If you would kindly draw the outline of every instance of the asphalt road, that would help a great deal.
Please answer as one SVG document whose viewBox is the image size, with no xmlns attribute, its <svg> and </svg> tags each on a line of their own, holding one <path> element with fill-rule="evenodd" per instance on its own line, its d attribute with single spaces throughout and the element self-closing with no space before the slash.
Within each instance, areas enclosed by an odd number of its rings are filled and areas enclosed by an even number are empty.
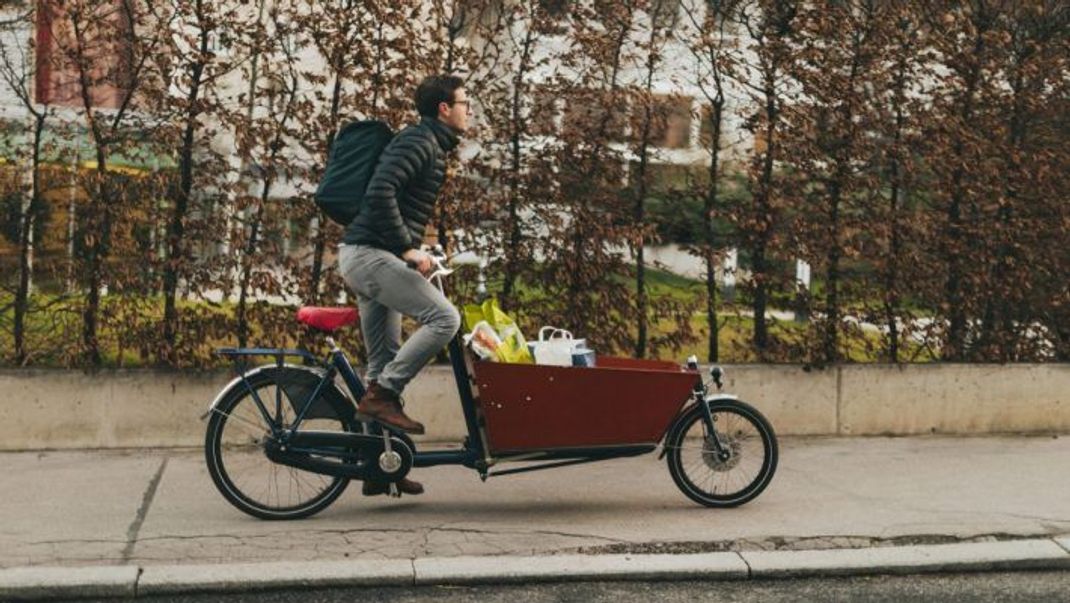
<svg viewBox="0 0 1070 603">
<path fill-rule="evenodd" d="M 215 594 L 136 599 L 147 602 L 198 603 L 212 601 L 232 603 L 348 603 L 353 601 L 402 602 L 478 601 L 482 603 L 540 603 L 547 602 L 619 603 L 626 601 L 656 601 L 663 603 L 702 601 L 716 602 L 769 603 L 804 601 L 810 603 L 856 601 L 871 603 L 904 603 L 942 601 L 1020 603 L 1054 603 L 1070 601 L 1070 571 L 943 575 L 889 576 L 825 579 L 713 582 L 620 582 L 468 587 L 366 588 L 256 592 L 228 595 Z"/>
</svg>

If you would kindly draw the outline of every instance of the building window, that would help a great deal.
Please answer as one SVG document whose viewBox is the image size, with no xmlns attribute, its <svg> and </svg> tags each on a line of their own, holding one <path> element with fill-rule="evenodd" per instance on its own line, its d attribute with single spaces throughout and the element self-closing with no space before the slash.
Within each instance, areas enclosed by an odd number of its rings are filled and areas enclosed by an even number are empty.
<svg viewBox="0 0 1070 603">
<path fill-rule="evenodd" d="M 702 164 L 648 163 L 646 167 L 646 190 L 648 196 L 665 198 L 691 189 L 697 186 L 705 186 L 709 181 L 708 171 Z M 634 191 L 638 186 L 639 169 L 640 165 L 638 161 L 631 161 L 629 165 L 629 185 Z"/>
<path fill-rule="evenodd" d="M 735 34 L 739 25 L 739 16 L 741 12 L 741 8 L 738 3 L 724 0 L 706 0 L 706 14 L 707 24 L 713 24 L 717 31 L 731 35 Z"/>
<path fill-rule="evenodd" d="M 700 114 L 699 135 L 699 143 L 703 149 L 708 149 L 712 148 L 713 138 L 713 126 L 712 119 L 713 111 L 709 104 L 703 104 Z M 721 135 L 723 140 L 726 127 L 726 122 L 727 118 L 726 111 L 722 111 L 721 124 Z"/>
<path fill-rule="evenodd" d="M 544 84 L 536 84 L 529 87 L 530 93 L 530 110 L 527 125 L 527 133 L 536 136 L 555 136 L 557 132 L 557 125 L 560 114 L 556 92 L 551 86 Z"/>
<path fill-rule="evenodd" d="M 65 106 L 82 106 L 80 62 L 88 67 L 84 76 L 90 87 L 89 99 L 94 107 L 117 108 L 131 86 L 132 44 L 132 25 L 121 8 L 121 0 L 107 0 L 79 5 L 82 41 L 77 40 L 71 21 L 57 9 L 55 0 L 39 0 L 35 35 L 36 43 L 35 99 L 38 103 Z"/>
<path fill-rule="evenodd" d="M 691 110 L 692 98 L 674 95 L 654 95 L 651 100 L 653 105 L 652 120 L 650 126 L 649 142 L 655 146 L 670 149 L 680 149 L 689 147 L 691 132 Z M 642 132 L 642 121 L 645 116 L 645 109 L 641 106 L 634 110 L 635 118 L 633 122 L 633 134 L 638 139 Z"/>
<path fill-rule="evenodd" d="M 566 25 L 569 14 L 570 0 L 538 0 L 534 26 L 536 31 L 540 33 L 553 35 L 565 33 Z"/>
<path fill-rule="evenodd" d="M 626 187 L 625 172 L 625 164 L 613 159 L 606 158 L 596 163 L 594 169 L 582 159 L 574 161 L 563 161 L 558 167 L 557 178 L 562 197 L 570 199 L 579 199 L 583 198 L 594 199 L 602 197 L 608 193 L 615 194 Z"/>
<path fill-rule="evenodd" d="M 566 98 L 562 126 L 570 132 L 586 132 L 593 135 L 605 125 L 605 138 L 611 142 L 625 142 L 627 122 L 626 102 L 621 93 L 619 101 L 614 101 L 610 93 L 601 90 L 579 89 L 569 93 Z"/>
<path fill-rule="evenodd" d="M 649 10 L 652 24 L 654 28 L 663 30 L 672 28 L 676 26 L 679 12 L 679 0 L 652 0 Z"/>
<path fill-rule="evenodd" d="M 562 19 L 567 17 L 570 2 L 567 0 L 538 0 L 538 8 L 547 16 L 556 19 Z"/>
</svg>

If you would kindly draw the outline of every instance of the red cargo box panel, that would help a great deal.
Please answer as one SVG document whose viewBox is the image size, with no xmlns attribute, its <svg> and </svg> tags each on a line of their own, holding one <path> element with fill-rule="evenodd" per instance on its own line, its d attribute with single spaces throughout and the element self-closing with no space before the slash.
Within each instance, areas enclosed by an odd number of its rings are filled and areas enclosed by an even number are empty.
<svg viewBox="0 0 1070 603">
<path fill-rule="evenodd" d="M 476 362 L 474 368 L 479 403 L 485 418 L 488 443 L 493 453 L 630 444 L 657 443 L 688 398 L 699 375 L 671 362 L 597 357 L 597 367 L 591 368 Z"/>
</svg>

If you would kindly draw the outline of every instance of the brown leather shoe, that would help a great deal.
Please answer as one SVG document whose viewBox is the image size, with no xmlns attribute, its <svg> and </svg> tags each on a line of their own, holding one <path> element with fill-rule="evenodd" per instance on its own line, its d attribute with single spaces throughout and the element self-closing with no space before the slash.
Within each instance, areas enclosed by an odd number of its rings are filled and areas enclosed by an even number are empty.
<svg viewBox="0 0 1070 603">
<path fill-rule="evenodd" d="M 387 425 L 409 433 L 422 434 L 426 431 L 424 425 L 408 417 L 403 411 L 399 399 L 398 394 L 387 388 L 381 386 L 375 382 L 371 382 L 367 390 L 358 405 L 358 413 Z"/>
<path fill-rule="evenodd" d="M 362 493 L 365 496 L 375 496 L 389 493 L 389 482 L 382 482 L 367 480 L 363 482 Z M 405 478 L 403 478 L 397 482 L 399 493 L 411 495 L 418 495 L 423 493 L 424 489 L 421 483 Z"/>
</svg>

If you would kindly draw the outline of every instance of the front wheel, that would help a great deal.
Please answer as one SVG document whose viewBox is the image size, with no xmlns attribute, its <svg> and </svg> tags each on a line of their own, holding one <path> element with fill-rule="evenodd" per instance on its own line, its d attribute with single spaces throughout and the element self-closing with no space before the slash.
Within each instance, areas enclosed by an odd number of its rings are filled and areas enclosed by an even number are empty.
<svg viewBox="0 0 1070 603">
<path fill-rule="evenodd" d="M 776 437 L 772 427 L 758 410 L 743 402 L 732 400 L 709 401 L 715 434 L 707 429 L 702 407 L 697 404 L 681 415 L 671 428 L 665 442 L 669 471 L 674 481 L 684 494 L 697 503 L 710 507 L 735 507 L 754 499 L 768 486 L 776 470 L 778 453 Z"/>
</svg>

